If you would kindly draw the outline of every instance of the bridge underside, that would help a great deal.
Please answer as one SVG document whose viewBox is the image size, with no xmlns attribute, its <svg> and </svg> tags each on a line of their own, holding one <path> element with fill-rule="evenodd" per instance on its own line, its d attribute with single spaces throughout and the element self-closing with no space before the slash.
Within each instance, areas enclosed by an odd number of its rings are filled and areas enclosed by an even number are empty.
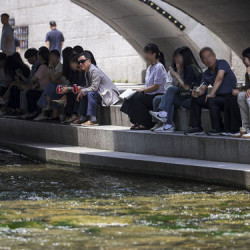
<svg viewBox="0 0 250 250">
<path fill-rule="evenodd" d="M 199 49 L 197 45 L 190 38 L 185 31 L 182 31 L 166 18 L 148 5 L 138 0 L 73 0 L 71 1 L 81 6 L 103 20 L 119 33 L 140 53 L 144 45 L 149 42 L 154 42 L 158 44 L 166 55 L 170 55 L 176 47 L 185 45 L 190 46 L 196 53 Z M 191 16 L 199 22 L 203 24 L 219 37 L 232 49 L 239 55 L 244 48 L 250 46 L 250 0 L 189 0 L 169 0 L 162 2 L 166 2 L 181 10 Z M 170 59 L 171 56 L 166 57 Z"/>
<path fill-rule="evenodd" d="M 250 46 L 250 0 L 188 0 L 167 0 L 167 2 L 182 10 L 192 16 L 207 27 L 218 36 L 236 52 L 240 55 L 243 49 Z"/>
</svg>

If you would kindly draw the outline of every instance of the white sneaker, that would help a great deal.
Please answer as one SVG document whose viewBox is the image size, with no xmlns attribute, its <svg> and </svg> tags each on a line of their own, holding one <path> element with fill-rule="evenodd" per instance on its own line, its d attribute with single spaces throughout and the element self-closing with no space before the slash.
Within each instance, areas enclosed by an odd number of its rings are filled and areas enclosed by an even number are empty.
<svg viewBox="0 0 250 250">
<path fill-rule="evenodd" d="M 154 132 L 159 133 L 170 133 L 174 132 L 175 128 L 173 125 L 166 124 L 161 127 L 155 130 Z"/>
<path fill-rule="evenodd" d="M 158 112 L 150 111 L 149 112 L 154 118 L 163 123 L 166 123 L 167 119 L 167 112 L 163 111 Z"/>
<path fill-rule="evenodd" d="M 35 119 L 34 117 L 34 121 L 39 121 L 46 120 L 49 118 L 41 113 L 42 114 L 38 115 Z"/>
<path fill-rule="evenodd" d="M 159 122 L 155 124 L 155 126 L 150 129 L 152 132 L 161 127 L 162 127 L 163 124 Z"/>
</svg>

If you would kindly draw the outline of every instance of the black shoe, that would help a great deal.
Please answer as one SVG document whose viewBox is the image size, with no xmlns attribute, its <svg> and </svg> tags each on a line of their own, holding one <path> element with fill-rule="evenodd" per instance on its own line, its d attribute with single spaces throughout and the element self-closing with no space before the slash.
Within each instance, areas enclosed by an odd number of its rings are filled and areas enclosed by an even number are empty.
<svg viewBox="0 0 250 250">
<path fill-rule="evenodd" d="M 222 134 L 222 130 L 213 130 L 215 129 L 212 130 L 207 132 L 208 135 L 213 136 L 217 136 Z"/>
<path fill-rule="evenodd" d="M 196 128 L 191 128 L 191 129 L 184 132 L 185 135 L 204 135 L 204 132 L 202 128 L 194 127 Z"/>
</svg>

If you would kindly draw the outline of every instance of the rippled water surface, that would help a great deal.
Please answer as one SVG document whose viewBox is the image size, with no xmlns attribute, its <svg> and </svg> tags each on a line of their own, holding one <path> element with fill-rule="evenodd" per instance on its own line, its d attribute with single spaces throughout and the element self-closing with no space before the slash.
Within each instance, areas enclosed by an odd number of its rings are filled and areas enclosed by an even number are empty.
<svg viewBox="0 0 250 250">
<path fill-rule="evenodd" d="M 0 149 L 0 249 L 250 249 L 250 199 L 249 192 L 226 187 L 212 186 L 198 183 L 184 182 L 162 178 L 128 175 L 94 171 L 89 169 L 77 168 L 53 165 L 36 162 L 7 150 Z"/>
</svg>

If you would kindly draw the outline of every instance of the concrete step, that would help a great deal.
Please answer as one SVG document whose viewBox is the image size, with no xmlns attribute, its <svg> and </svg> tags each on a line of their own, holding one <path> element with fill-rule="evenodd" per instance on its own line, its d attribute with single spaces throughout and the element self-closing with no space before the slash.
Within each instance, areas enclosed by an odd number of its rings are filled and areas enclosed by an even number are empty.
<svg viewBox="0 0 250 250">
<path fill-rule="evenodd" d="M 114 126 L 101 126 L 88 128 L 67 126 L 58 124 L 0 118 L 0 140 L 5 136 L 27 140 L 32 140 L 38 142 L 49 142 L 75 146 L 85 147 L 106 150 L 139 154 L 161 156 L 203 160 L 225 162 L 230 162 L 246 164 L 250 164 L 249 150 L 250 146 L 250 140 L 246 139 L 226 137 L 200 136 L 189 137 L 180 132 L 168 134 L 158 134 L 148 131 L 131 131 L 128 127 Z"/>
<path fill-rule="evenodd" d="M 157 156 L 119 152 L 82 147 L 57 144 L 50 143 L 40 144 L 27 142 L 17 143 L 8 141 L 8 142 L 3 143 L 14 150 L 38 159 L 50 162 L 68 164 L 94 168 L 111 171 L 118 171 L 145 174 L 167 176 L 208 182 L 211 183 L 235 185 L 249 189 L 250 185 L 250 169 L 249 165 L 241 164 L 199 160 Z"/>
<path fill-rule="evenodd" d="M 120 111 L 121 105 L 122 104 L 117 104 L 119 105 L 113 105 L 109 107 L 105 107 L 99 106 L 98 109 L 98 113 L 97 117 L 100 124 L 105 125 L 126 126 L 130 127 L 132 125 L 127 115 L 126 115 Z M 189 127 L 190 111 L 183 108 L 179 108 L 181 109 L 176 109 L 174 119 L 176 127 L 178 131 L 184 131 L 188 129 Z M 211 130 L 211 123 L 210 119 L 209 112 L 207 109 L 203 109 L 202 112 L 202 124 L 205 130 L 207 131 Z"/>
</svg>

